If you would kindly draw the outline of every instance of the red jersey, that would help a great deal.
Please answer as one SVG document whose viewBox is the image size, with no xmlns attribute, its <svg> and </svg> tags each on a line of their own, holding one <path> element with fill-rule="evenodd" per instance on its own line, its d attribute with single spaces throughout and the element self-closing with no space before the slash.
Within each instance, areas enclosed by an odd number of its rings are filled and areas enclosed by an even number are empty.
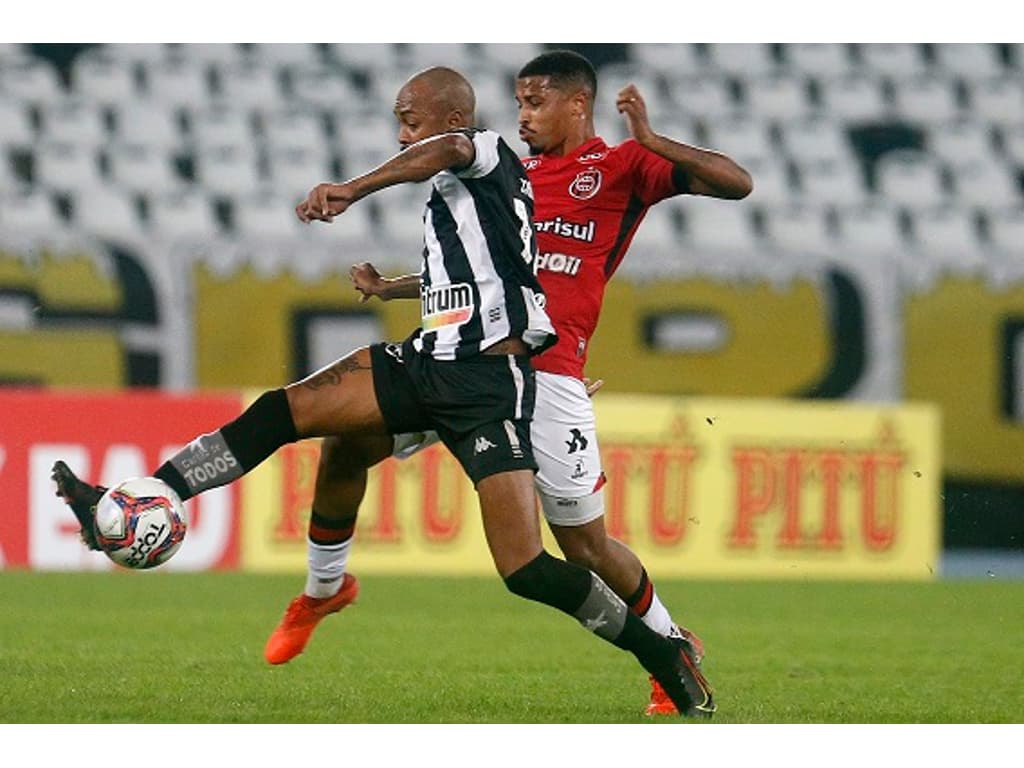
<svg viewBox="0 0 1024 768">
<path fill-rule="evenodd" d="M 597 326 L 606 284 L 614 274 L 650 205 L 679 193 L 673 178 L 674 165 L 631 139 L 611 148 L 599 137 L 594 137 L 566 156 L 539 155 L 522 159 L 534 193 L 534 219 L 537 243 L 536 273 L 547 297 L 546 310 L 558 335 L 558 344 L 531 359 L 534 369 L 582 378 L 589 341 Z"/>
</svg>

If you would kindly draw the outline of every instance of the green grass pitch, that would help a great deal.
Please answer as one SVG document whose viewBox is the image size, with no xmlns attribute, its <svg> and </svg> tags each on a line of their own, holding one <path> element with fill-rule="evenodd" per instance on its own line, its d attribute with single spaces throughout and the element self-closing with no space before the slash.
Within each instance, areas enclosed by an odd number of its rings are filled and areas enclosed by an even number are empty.
<svg viewBox="0 0 1024 768">
<path fill-rule="evenodd" d="M 302 588 L 302 575 L 130 573 L 84 574 L 0 572 L 0 722 L 9 724 L 122 723 L 424 723 L 650 723 L 652 728 L 680 720 L 643 717 L 649 683 L 633 657 L 590 635 L 567 616 L 508 594 L 498 579 L 363 576 L 359 602 L 323 622 L 304 653 L 288 664 L 272 668 L 262 660 L 263 645 L 290 598 Z M 1021 644 L 1024 633 L 1024 583 L 993 580 L 931 583 L 659 582 L 659 592 L 678 620 L 701 633 L 708 649 L 705 669 L 720 705 L 714 724 L 969 723 L 1019 723 L 1024 709 Z"/>
</svg>

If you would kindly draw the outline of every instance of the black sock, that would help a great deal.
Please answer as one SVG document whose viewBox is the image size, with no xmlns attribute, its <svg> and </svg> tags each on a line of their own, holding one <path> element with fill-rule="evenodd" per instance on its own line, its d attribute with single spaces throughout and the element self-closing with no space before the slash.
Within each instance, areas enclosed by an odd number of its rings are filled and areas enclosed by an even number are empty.
<svg viewBox="0 0 1024 768">
<path fill-rule="evenodd" d="M 154 476 L 166 482 L 185 500 L 205 491 L 233 481 L 257 466 L 279 448 L 299 439 L 284 389 L 277 389 L 263 394 L 236 419 L 214 432 L 199 436 L 155 471 Z"/>
<path fill-rule="evenodd" d="M 553 557 L 543 551 L 539 556 L 506 578 L 505 582 L 510 591 L 520 596 L 552 606 L 574 617 L 587 629 L 617 646 L 634 654 L 645 668 L 667 663 L 676 653 L 673 645 L 665 638 L 655 632 L 627 608 L 626 604 L 598 577 L 590 571 L 577 565 Z"/>
</svg>

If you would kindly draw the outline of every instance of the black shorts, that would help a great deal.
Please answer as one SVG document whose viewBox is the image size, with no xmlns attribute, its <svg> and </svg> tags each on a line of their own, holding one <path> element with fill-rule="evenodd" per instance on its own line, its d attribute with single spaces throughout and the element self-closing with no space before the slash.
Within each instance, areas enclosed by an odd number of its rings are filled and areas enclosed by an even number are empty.
<svg viewBox="0 0 1024 768">
<path fill-rule="evenodd" d="M 522 469 L 537 470 L 530 439 L 530 422 L 533 414 L 535 395 L 534 371 L 527 356 L 481 354 L 464 360 L 439 361 L 417 352 L 409 340 L 401 344 L 374 344 L 370 348 L 375 394 L 390 434 L 435 430 L 475 484 L 491 474 Z"/>
</svg>

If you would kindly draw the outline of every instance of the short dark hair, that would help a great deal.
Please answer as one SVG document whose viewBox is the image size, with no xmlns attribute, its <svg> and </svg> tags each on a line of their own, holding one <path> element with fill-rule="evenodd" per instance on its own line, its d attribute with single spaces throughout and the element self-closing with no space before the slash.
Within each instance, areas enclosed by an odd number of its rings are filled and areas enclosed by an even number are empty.
<svg viewBox="0 0 1024 768">
<path fill-rule="evenodd" d="M 546 52 L 537 56 L 520 69 L 517 78 L 536 76 L 549 76 L 555 86 L 561 90 L 570 85 L 590 89 L 592 99 L 597 96 L 597 77 L 595 69 L 589 60 L 575 51 L 559 49 Z"/>
</svg>

